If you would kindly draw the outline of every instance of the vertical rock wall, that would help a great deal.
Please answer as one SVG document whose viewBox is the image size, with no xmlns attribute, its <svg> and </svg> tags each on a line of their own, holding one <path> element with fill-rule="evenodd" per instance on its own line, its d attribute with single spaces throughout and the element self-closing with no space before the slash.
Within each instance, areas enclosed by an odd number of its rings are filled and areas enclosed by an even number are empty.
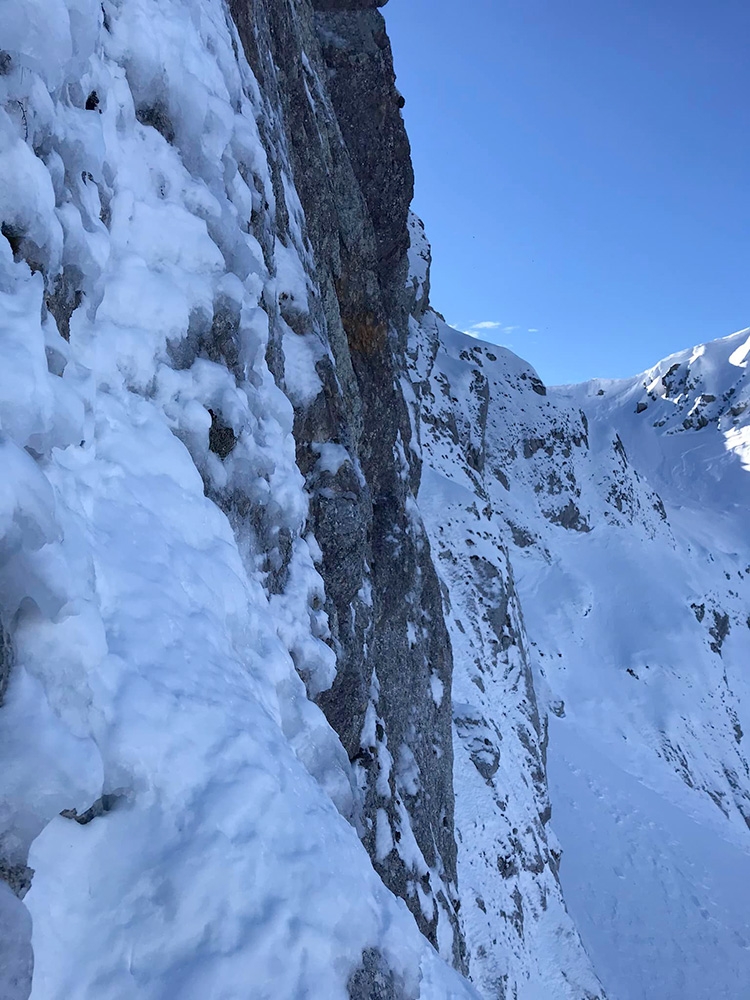
<svg viewBox="0 0 750 1000">
<path fill-rule="evenodd" d="M 280 133 L 269 137 L 278 191 L 293 181 L 303 209 L 298 222 L 290 219 L 280 241 L 301 243 L 308 263 L 304 301 L 280 300 L 275 335 L 277 376 L 294 403 L 297 457 L 311 497 L 310 526 L 320 547 L 328 615 L 338 671 L 333 687 L 318 699 L 353 762 L 361 793 L 360 833 L 385 883 L 406 900 L 423 931 L 460 968 L 463 964 L 463 947 L 457 919 L 456 850 L 453 829 L 452 746 L 449 698 L 436 697 L 435 691 L 450 691 L 452 660 L 437 580 L 415 499 L 421 473 L 410 413 L 402 387 L 409 304 L 407 292 L 408 212 L 414 186 L 410 155 L 384 22 L 373 2 L 231 0 L 232 11 L 250 63 L 268 100 L 277 101 L 283 113 Z M 302 346 L 309 349 L 317 382 L 308 392 L 299 384 L 297 359 Z"/>
</svg>

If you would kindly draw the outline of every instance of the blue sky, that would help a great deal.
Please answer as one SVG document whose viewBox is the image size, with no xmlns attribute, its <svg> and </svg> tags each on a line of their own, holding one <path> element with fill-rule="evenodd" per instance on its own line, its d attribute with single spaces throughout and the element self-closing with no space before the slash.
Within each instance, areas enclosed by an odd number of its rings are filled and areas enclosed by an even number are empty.
<svg viewBox="0 0 750 1000">
<path fill-rule="evenodd" d="M 548 383 L 633 375 L 674 351 L 750 326 L 750 2 L 741 0 L 520 0 L 391 0 L 385 10 L 417 175 L 415 207 L 424 219 L 433 247 L 433 304 L 457 327 L 485 324 L 481 336 L 506 344 L 532 363 Z"/>
</svg>

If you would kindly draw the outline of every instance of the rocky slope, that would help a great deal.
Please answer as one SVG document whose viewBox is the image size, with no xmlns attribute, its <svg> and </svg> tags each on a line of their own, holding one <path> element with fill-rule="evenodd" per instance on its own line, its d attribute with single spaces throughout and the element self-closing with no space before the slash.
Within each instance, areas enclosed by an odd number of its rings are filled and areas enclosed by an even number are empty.
<svg viewBox="0 0 750 1000">
<path fill-rule="evenodd" d="M 420 222 L 409 215 L 413 178 L 387 34 L 372 0 L 26 0 L 4 15 L 0 43 L 0 439 L 5 477 L 0 496 L 0 879 L 0 995 L 4 998 L 410 998 L 573 998 L 663 996 L 703 997 L 709 977 L 722 997 L 750 975 L 736 879 L 722 880 L 717 844 L 732 843 L 727 869 L 740 874 L 747 859 L 748 776 L 741 738 L 747 725 L 748 575 L 745 341 L 717 342 L 632 382 L 549 391 L 519 358 L 451 331 L 429 308 L 429 251 Z M 654 885 L 682 908 L 675 922 L 645 898 Z M 624 933 L 642 972 L 630 983 L 616 946 Z M 689 962 L 709 926 L 710 960 Z M 657 849 L 657 819 L 670 847 Z"/>
</svg>

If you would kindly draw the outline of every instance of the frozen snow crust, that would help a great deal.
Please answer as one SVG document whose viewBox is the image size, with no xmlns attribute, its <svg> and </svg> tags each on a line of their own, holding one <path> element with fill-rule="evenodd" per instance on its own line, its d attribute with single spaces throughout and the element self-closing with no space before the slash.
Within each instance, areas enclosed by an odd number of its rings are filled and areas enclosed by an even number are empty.
<svg viewBox="0 0 750 1000">
<path fill-rule="evenodd" d="M 21 883 L 28 864 L 35 874 L 23 904 L 0 882 L 0 995 L 9 1000 L 27 996 L 32 938 L 34 970 L 31 996 L 40 1000 L 347 997 L 350 978 L 365 960 L 382 964 L 384 984 L 405 997 L 470 997 L 471 988 L 439 959 L 402 903 L 383 888 L 351 824 L 357 796 L 345 751 L 308 694 L 326 689 L 334 677 L 314 541 L 305 537 L 307 499 L 295 460 L 292 408 L 266 366 L 270 307 L 306 295 L 301 245 L 261 246 L 256 230 L 273 231 L 276 202 L 257 121 L 267 112 L 221 0 L 27 0 L 0 4 L 0 295 L 1 603 L 14 657 L 0 718 L 0 859 Z M 236 531 L 210 497 L 240 491 L 254 514 Z M 314 362 L 299 351 L 290 393 L 315 393 Z M 270 596 L 266 581 L 280 567 L 282 539 L 287 553 L 285 585 Z M 300 215 L 289 183 L 289 216 Z"/>
</svg>

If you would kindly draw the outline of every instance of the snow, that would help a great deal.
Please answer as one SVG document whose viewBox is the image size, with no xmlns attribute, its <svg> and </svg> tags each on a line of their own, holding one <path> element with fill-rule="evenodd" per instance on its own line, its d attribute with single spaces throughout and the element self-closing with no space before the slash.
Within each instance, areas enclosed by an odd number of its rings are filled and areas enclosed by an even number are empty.
<svg viewBox="0 0 750 1000">
<path fill-rule="evenodd" d="M 348 462 L 351 463 L 351 459 L 349 454 L 343 446 L 330 442 L 313 442 L 312 449 L 319 457 L 316 467 L 319 472 L 326 472 L 334 476 L 338 473 L 341 467 Z"/>
<path fill-rule="evenodd" d="M 381 808 L 377 810 L 376 820 L 375 852 L 377 861 L 382 862 L 393 849 L 394 843 L 387 814 L 385 810 Z"/>
<path fill-rule="evenodd" d="M 275 249 L 276 279 L 277 295 L 298 313 L 306 313 L 308 308 L 307 278 L 298 254 L 291 248 L 285 246 L 281 241 L 277 239 Z"/>
<path fill-rule="evenodd" d="M 473 980 L 491 996 L 500 981 L 528 1000 L 597 994 L 597 979 L 615 1000 L 701 1000 L 708 995 L 740 1000 L 750 979 L 750 938 L 745 890 L 750 862 L 750 781 L 744 736 L 750 724 L 750 695 L 746 667 L 750 653 L 750 574 L 747 331 L 681 352 L 636 378 L 543 390 L 532 370 L 508 351 L 461 336 L 429 314 L 412 329 L 412 375 L 422 410 L 423 477 L 419 500 L 447 598 L 446 611 L 454 653 L 455 784 L 462 911 Z M 542 765 L 534 755 L 534 698 L 549 728 L 546 764 L 552 820 L 540 827 L 546 803 L 529 778 Z M 501 604 L 505 592 L 512 631 L 503 630 L 504 654 L 492 642 L 497 626 L 486 610 Z M 543 866 L 561 848 L 560 885 Z M 523 679 L 524 660 L 532 670 L 533 688 Z"/>
<path fill-rule="evenodd" d="M 572 722 L 552 720 L 550 778 L 555 827 L 565 849 L 561 873 L 567 901 L 599 973 L 614 998 L 640 998 L 718 997 L 735 1000 L 743 996 L 750 978 L 750 927 L 745 888 L 750 878 L 750 853 L 657 793 L 627 771 Z"/>
<path fill-rule="evenodd" d="M 742 465 L 743 471 L 750 471 L 750 427 L 736 428 L 732 428 L 724 433 L 725 445 L 727 451 L 738 456 Z"/>
<path fill-rule="evenodd" d="M 419 767 L 413 753 L 407 744 L 402 744 L 399 750 L 396 777 L 398 788 L 407 795 L 414 796 L 418 793 L 420 786 L 420 776 Z"/>
<path fill-rule="evenodd" d="M 30 918 L 28 912 L 4 882 L 0 881 L 0 925 L 3 929 L 3 933 L 0 937 L 0 995 L 9 1000 L 16 1000 L 24 995 L 25 985 L 31 973 L 33 958 L 30 943 L 31 933 Z"/>
<path fill-rule="evenodd" d="M 315 364 L 323 355 L 322 344 L 312 335 L 299 335 L 289 331 L 284 333 L 283 341 L 285 384 L 289 398 L 295 405 L 305 406 L 310 404 L 322 390 L 322 382 L 316 371 Z"/>
<path fill-rule="evenodd" d="M 747 362 L 748 354 L 750 354 L 750 333 L 749 333 L 746 341 L 743 343 L 732 352 L 728 358 L 729 364 L 739 367 L 747 367 Z M 749 332 L 747 331 L 742 331 L 742 334 Z"/>
<path fill-rule="evenodd" d="M 442 701 L 444 693 L 444 684 L 437 675 L 433 673 L 431 676 L 430 680 L 432 695 L 436 705 L 439 707 Z"/>
<path fill-rule="evenodd" d="M 667 529 L 645 546 L 624 533 L 595 532 L 560 549 L 556 567 L 523 570 L 519 580 L 529 631 L 552 656 L 544 659 L 547 682 L 565 705 L 565 719 L 551 719 L 549 769 L 553 822 L 563 847 L 562 882 L 568 904 L 603 982 L 618 999 L 741 997 L 750 978 L 750 927 L 744 890 L 750 862 L 750 783 L 743 736 L 749 718 L 746 664 L 750 653 L 748 567 L 750 563 L 748 520 L 746 373 L 741 366 L 746 352 L 747 331 L 672 356 L 636 379 L 556 389 L 552 395 L 584 405 L 594 428 L 617 428 L 632 466 L 663 499 Z M 591 448 L 605 448 L 606 435 L 594 432 Z"/>
<path fill-rule="evenodd" d="M 359 794 L 345 750 L 309 696 L 329 687 L 335 675 L 315 540 L 307 534 L 307 498 L 295 460 L 292 407 L 265 365 L 270 315 L 283 333 L 287 389 L 292 400 L 313 398 L 321 386 L 314 367 L 324 348 L 311 334 L 290 328 L 307 307 L 307 264 L 297 246 L 278 244 L 271 272 L 249 223 L 259 209 L 272 229 L 276 203 L 257 119 L 268 113 L 220 0 L 29 1 L 0 9 L 8 71 L 0 77 L 0 214 L 12 239 L 0 238 L 0 445 L 4 474 L 0 488 L 0 598 L 16 656 L 0 718 L 0 747 L 5 765 L 0 796 L 0 859 L 35 869 L 31 888 L 21 904 L 0 881 L 0 994 L 21 1000 L 33 946 L 32 998 L 228 998 L 341 997 L 366 948 L 379 950 L 409 996 L 450 999 L 474 995 L 423 939 L 405 905 L 384 889 L 354 829 Z M 264 587 L 282 532 L 290 538 L 286 588 L 270 595 Z M 231 524 L 216 502 L 236 489 L 247 498 L 254 518 Z M 234 434 L 231 450 L 222 458 L 208 447 L 215 420 Z M 288 210 L 298 239 L 301 213 L 290 185 Z M 343 457 L 326 451 L 320 458 L 330 470 Z M 392 763 L 387 747 L 379 747 L 384 770 Z M 83 292 L 66 300 L 69 281 Z"/>
</svg>

